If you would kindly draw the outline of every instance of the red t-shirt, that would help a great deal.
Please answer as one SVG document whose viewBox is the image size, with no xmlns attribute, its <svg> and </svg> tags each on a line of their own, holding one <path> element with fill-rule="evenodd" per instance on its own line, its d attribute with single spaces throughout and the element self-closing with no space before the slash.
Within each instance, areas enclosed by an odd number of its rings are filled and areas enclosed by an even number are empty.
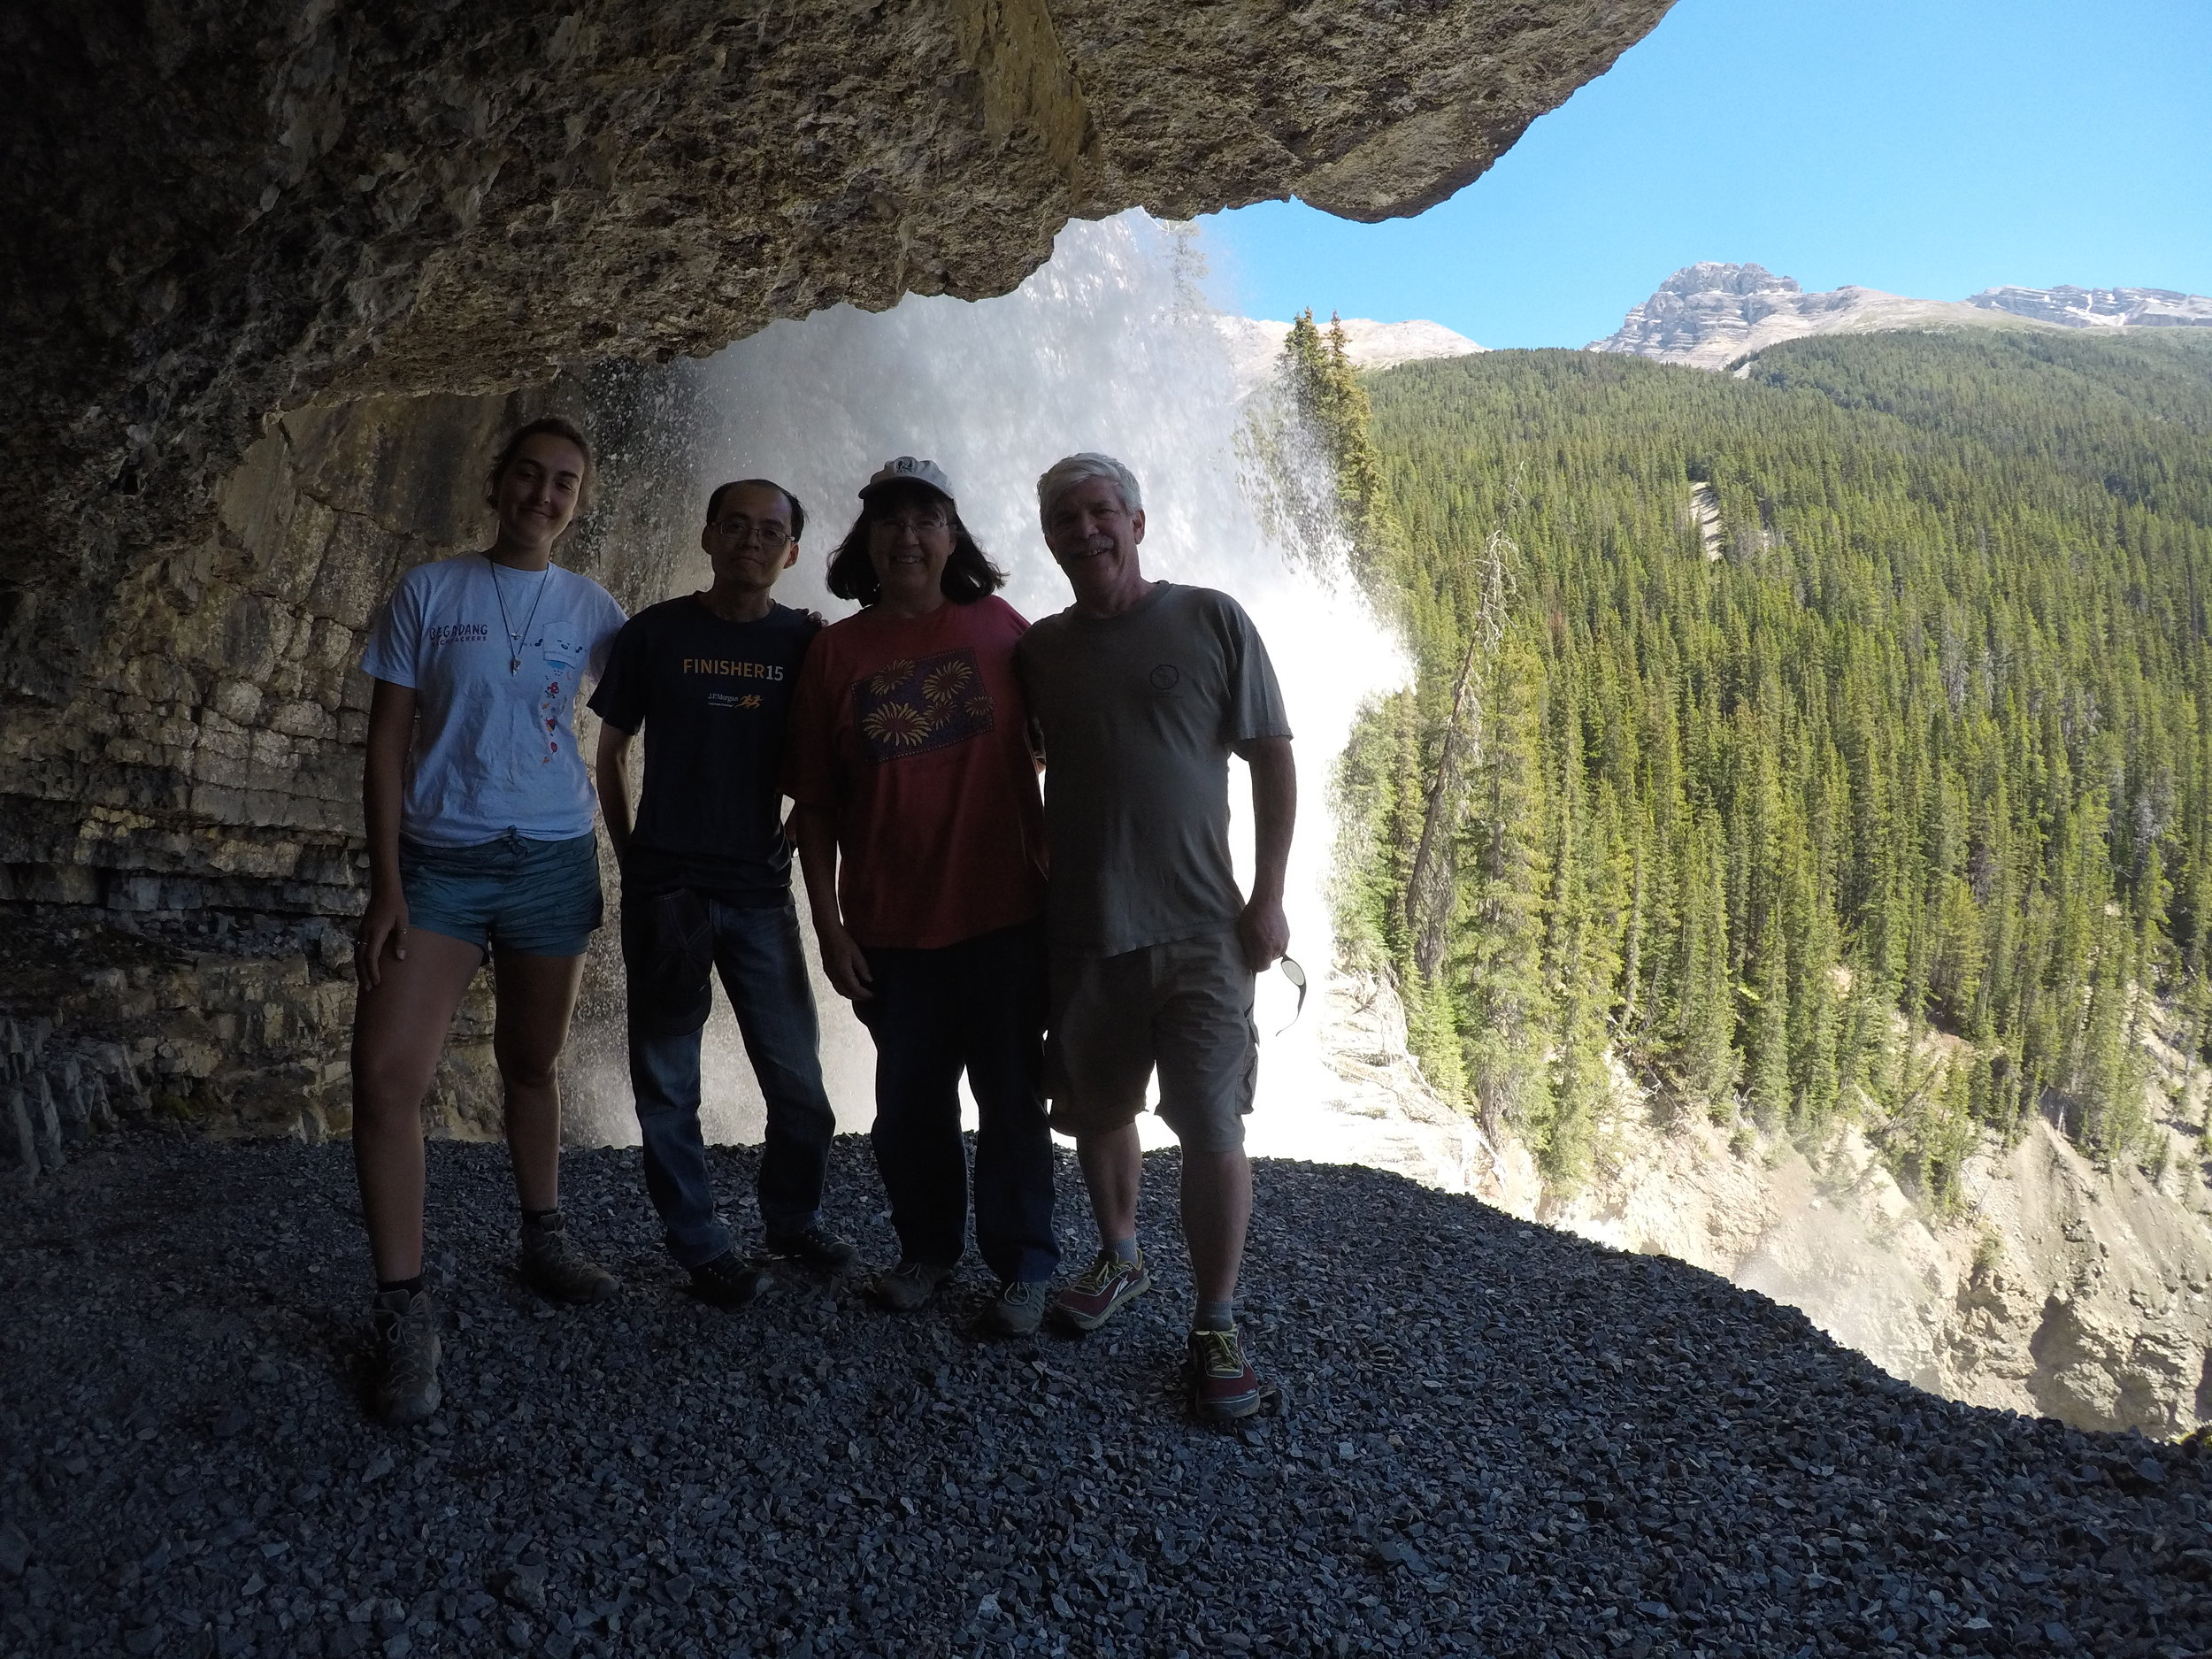
<svg viewBox="0 0 2212 1659">
<path fill-rule="evenodd" d="M 841 860 L 838 892 L 843 923 L 857 942 L 874 949 L 936 949 L 1033 919 L 1042 913 L 1046 879 L 1045 827 L 1023 693 L 1013 671 L 1013 648 L 1029 623 L 1002 600 L 988 595 L 967 605 L 949 603 L 920 619 L 893 618 L 865 611 L 832 625 L 814 639 L 799 674 L 786 741 L 783 790 L 801 804 L 834 810 Z"/>
</svg>

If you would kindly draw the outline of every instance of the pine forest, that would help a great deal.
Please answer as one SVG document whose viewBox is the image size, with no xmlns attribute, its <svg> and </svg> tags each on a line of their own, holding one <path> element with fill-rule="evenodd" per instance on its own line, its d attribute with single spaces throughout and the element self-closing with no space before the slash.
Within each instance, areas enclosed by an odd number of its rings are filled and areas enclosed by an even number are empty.
<svg viewBox="0 0 2212 1659">
<path fill-rule="evenodd" d="M 1771 347 L 1729 375 L 1586 351 L 1502 351 L 1356 376 L 1340 336 L 1303 318 L 1285 349 L 1285 384 L 1333 463 L 1338 510 L 1372 596 L 1407 639 L 1417 681 L 1363 711 L 1339 772 L 1340 936 L 1351 956 L 1397 981 L 1414 1050 L 1436 1088 L 1524 1141 L 1562 1187 L 1586 1175 L 1608 1102 L 1638 1087 L 1660 1107 L 1817 1142 L 1847 1118 L 1936 1205 L 1955 1195 L 1960 1162 L 1983 1134 L 2011 1135 L 2041 1110 L 2097 1158 L 2152 1157 L 2162 1106 L 2140 1041 L 2152 1022 L 2192 1049 L 2212 1037 L 2212 341 L 2185 330 L 2097 337 L 2037 331 L 1828 336 Z"/>
</svg>

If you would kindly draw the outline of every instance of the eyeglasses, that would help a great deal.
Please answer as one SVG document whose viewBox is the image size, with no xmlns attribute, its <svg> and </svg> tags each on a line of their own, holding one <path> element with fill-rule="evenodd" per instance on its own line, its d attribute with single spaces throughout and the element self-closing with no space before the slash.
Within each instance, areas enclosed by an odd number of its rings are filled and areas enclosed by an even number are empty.
<svg viewBox="0 0 2212 1659">
<path fill-rule="evenodd" d="M 1289 1029 L 1302 1013 L 1307 995 L 1309 981 L 1305 972 L 1300 964 L 1286 954 L 1279 958 L 1279 965 L 1284 976 L 1297 990 L 1297 1002 L 1290 1021 L 1275 1034 L 1279 1035 Z"/>
<path fill-rule="evenodd" d="M 741 518 L 725 518 L 715 520 L 710 527 L 718 535 L 733 541 L 751 541 L 771 549 L 790 541 L 794 538 L 784 526 L 774 522 L 758 523 Z"/>
<path fill-rule="evenodd" d="M 902 532 L 910 532 L 917 535 L 935 532 L 941 532 L 949 528 L 949 521 L 941 515 L 895 515 L 872 520 L 870 528 L 895 535 Z"/>
</svg>

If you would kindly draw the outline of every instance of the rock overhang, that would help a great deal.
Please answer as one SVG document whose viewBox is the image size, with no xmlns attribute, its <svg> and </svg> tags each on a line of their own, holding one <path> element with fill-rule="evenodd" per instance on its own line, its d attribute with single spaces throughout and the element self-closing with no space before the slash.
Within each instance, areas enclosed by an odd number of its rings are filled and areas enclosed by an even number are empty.
<svg viewBox="0 0 2212 1659">
<path fill-rule="evenodd" d="M 924 4 L 679 0 L 557 8 L 406 4 L 357 9 L 264 1 L 219 12 L 50 4 L 16 14 L 9 27 L 19 165 L 8 283 L 15 540 L 0 561 L 16 621 L 37 614 L 52 574 L 32 552 L 58 530 L 102 566 L 167 540 L 165 522 L 201 523 L 213 482 L 284 410 L 362 395 L 503 391 L 590 360 L 701 355 L 786 317 L 842 302 L 876 310 L 909 293 L 1003 294 L 1043 260 L 1061 224 L 1139 205 L 1170 218 L 1290 194 L 1360 219 L 1417 211 L 1455 189 L 1659 19 L 1669 0 L 1354 0 L 1300 7 L 1166 0 L 930 0 Z M 65 696 L 71 675 L 54 648 L 90 643 L 81 625 L 6 676 L 18 692 Z"/>
</svg>

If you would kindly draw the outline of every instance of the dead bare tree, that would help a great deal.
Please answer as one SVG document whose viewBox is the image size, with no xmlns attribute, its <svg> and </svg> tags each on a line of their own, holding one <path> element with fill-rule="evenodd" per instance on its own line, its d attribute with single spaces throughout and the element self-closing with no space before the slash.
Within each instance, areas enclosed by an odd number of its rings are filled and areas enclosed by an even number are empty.
<svg viewBox="0 0 2212 1659">
<path fill-rule="evenodd" d="M 1436 771 L 1427 794 L 1422 828 L 1407 887 L 1406 909 L 1416 966 L 1425 978 L 1432 981 L 1440 972 L 1448 946 L 1450 921 L 1455 891 L 1455 844 L 1464 814 L 1467 776 L 1480 764 L 1484 687 L 1502 640 L 1513 583 L 1509 564 L 1519 550 L 1504 526 L 1523 503 L 1517 471 L 1482 554 L 1477 612 L 1440 740 Z"/>
</svg>

